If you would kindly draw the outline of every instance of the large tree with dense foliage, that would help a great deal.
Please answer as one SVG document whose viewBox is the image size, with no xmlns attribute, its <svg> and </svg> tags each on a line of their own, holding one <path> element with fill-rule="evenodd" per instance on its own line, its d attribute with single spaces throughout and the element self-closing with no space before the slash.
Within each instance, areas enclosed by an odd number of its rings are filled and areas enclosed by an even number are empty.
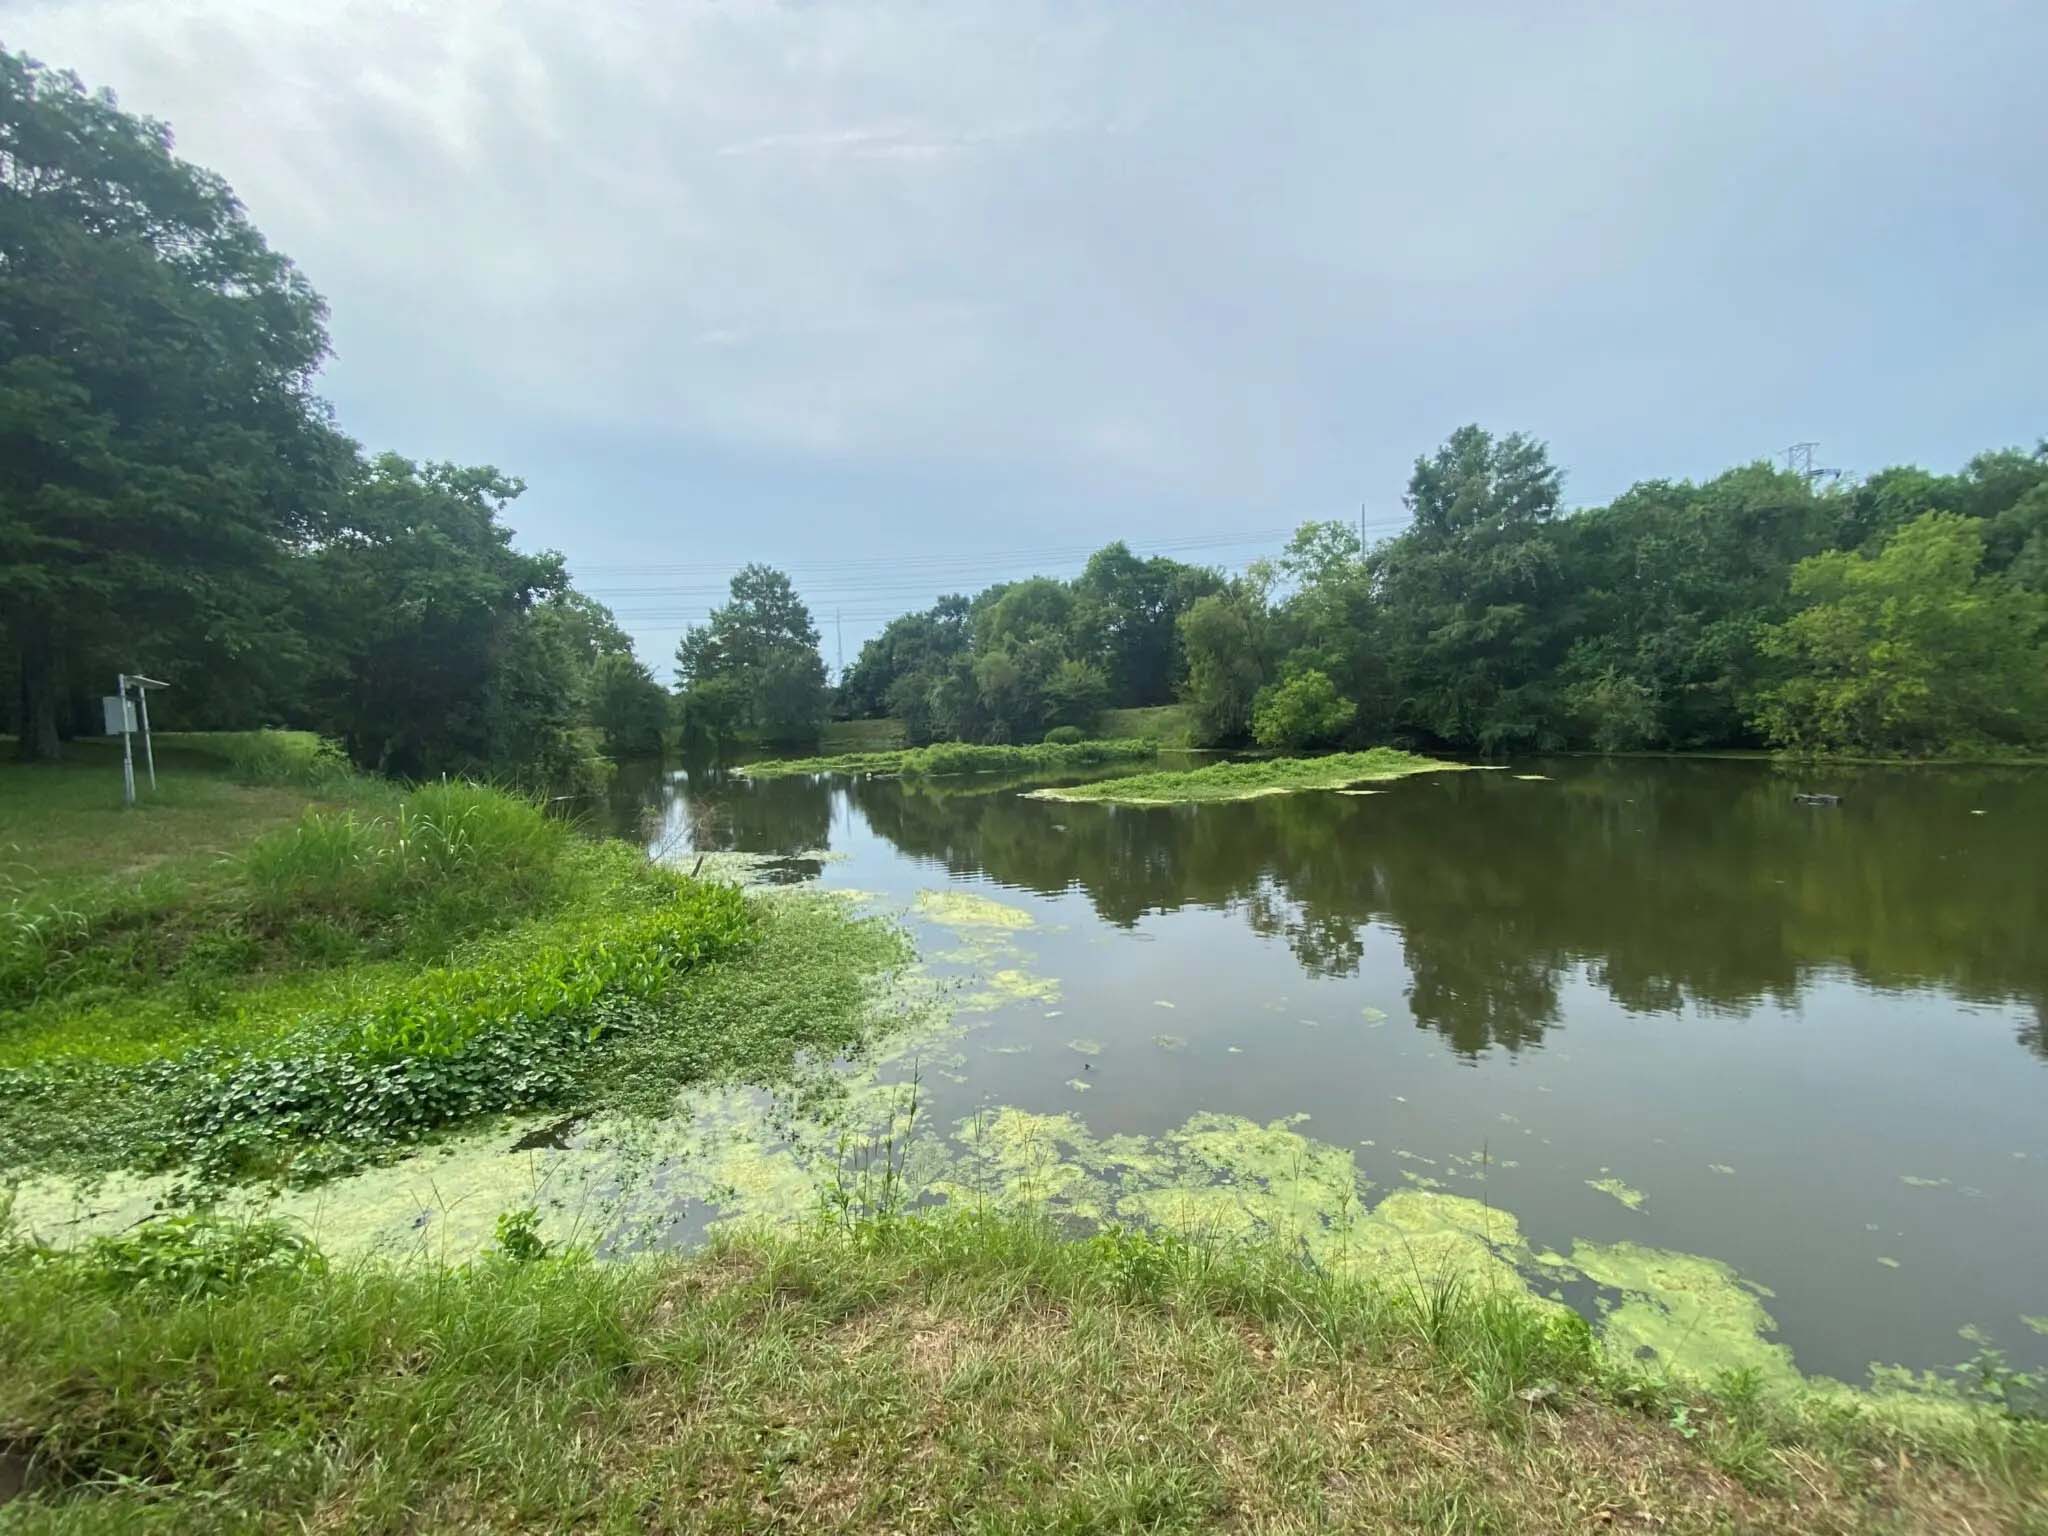
<svg viewBox="0 0 2048 1536">
<path fill-rule="evenodd" d="M 1194 600 L 1220 588 L 1217 574 L 1163 557 L 1140 559 L 1120 540 L 1095 552 L 1074 584 L 1075 651 L 1101 669 L 1107 695 L 1126 707 L 1168 703 L 1184 668 L 1176 620 Z"/>
<path fill-rule="evenodd" d="M 1792 574 L 1791 589 L 1807 605 L 1762 635 L 1762 649 L 1779 674 L 1757 694 L 1757 723 L 1770 740 L 1804 750 L 1912 754 L 2048 741 L 2048 596 L 2025 589 L 2005 575 L 1985 571 L 1982 521 L 1951 512 L 1929 512 L 1893 532 L 1874 555 L 1834 550 L 1803 560 Z"/>
<path fill-rule="evenodd" d="M 489 467 L 415 463 L 388 453 L 369 463 L 345 490 L 335 532 L 306 562 L 310 623 L 320 640 L 310 693 L 321 723 L 340 736 L 353 759 L 379 771 L 411 776 L 447 771 L 493 771 L 537 782 L 575 780 L 589 747 L 578 740 L 588 661 L 576 637 L 593 629 L 591 613 L 570 609 L 541 617 L 567 583 L 559 556 L 519 553 L 498 515 L 524 487 Z"/>
<path fill-rule="evenodd" d="M 1244 739 L 1251 727 L 1254 702 L 1267 678 L 1269 621 L 1264 581 L 1256 572 L 1194 602 L 1178 620 L 1187 669 L 1183 693 L 1192 714 L 1199 739 L 1212 742 Z"/>
<path fill-rule="evenodd" d="M 731 579 L 728 602 L 714 610 L 706 624 L 689 628 L 676 652 L 676 673 L 686 720 L 699 722 L 691 735 L 716 742 L 742 722 L 732 720 L 734 699 L 743 701 L 743 724 L 767 743 L 784 747 L 816 741 L 826 718 L 829 698 L 818 634 L 810 613 L 785 573 L 760 564 L 748 564 Z M 693 695 L 710 686 L 711 695 L 693 700 Z"/>
<path fill-rule="evenodd" d="M 1568 643 L 1569 619 L 1559 541 L 1553 525 L 1560 507 L 1561 477 L 1542 444 L 1517 432 L 1498 439 L 1477 426 L 1462 427 L 1433 455 L 1417 459 L 1406 497 L 1413 524 L 1375 553 L 1374 568 L 1390 666 L 1399 681 L 1398 724 L 1429 739 L 1494 749 L 1555 744 L 1558 712 L 1554 673 Z"/>
<path fill-rule="evenodd" d="M 850 718 L 870 718 L 887 714 L 903 715 L 913 695 L 897 691 L 909 679 L 919 690 L 928 689 L 932 681 L 953 659 L 966 653 L 970 645 L 969 600 L 962 595 L 944 596 L 930 609 L 892 619 L 879 636 L 865 644 L 841 681 L 841 705 Z"/>
<path fill-rule="evenodd" d="M 1036 741 L 1048 726 L 1091 727 L 1103 707 L 1169 701 L 1186 668 L 1176 622 L 1195 599 L 1220 587 L 1217 574 L 1159 557 L 1140 559 L 1118 542 L 1096 552 L 1072 582 L 1045 577 L 993 585 L 972 598 L 946 597 L 929 610 L 899 617 L 865 645 L 842 681 L 838 708 L 851 718 L 895 714 L 914 744 L 942 739 Z"/>
<path fill-rule="evenodd" d="M 657 746 L 668 705 L 607 609 L 569 590 L 558 556 L 519 553 L 499 516 L 521 486 L 495 470 L 364 456 L 334 429 L 311 384 L 327 349 L 324 304 L 285 258 L 269 249 L 221 178 L 177 159 L 168 128 L 23 57 L 0 52 L 0 672 L 27 756 L 54 756 L 64 727 L 123 670 L 143 670 L 175 685 L 167 703 L 180 723 L 202 727 L 295 723 L 341 738 L 359 763 L 403 775 L 469 770 L 553 785 L 593 782 L 598 737 L 617 751 Z"/>
<path fill-rule="evenodd" d="M 1748 741 L 1747 697 L 1758 676 L 1757 640 L 1762 628 L 1792 611 L 1789 572 L 1795 563 L 1825 546 L 1834 512 L 1800 477 L 1757 464 L 1729 471 L 1701 485 L 1663 480 L 1638 484 L 1608 506 L 1582 512 L 1559 525 L 1574 637 L 1559 674 L 1566 735 L 1605 750 L 1738 744 Z"/>
<path fill-rule="evenodd" d="M 287 561 L 322 530 L 324 492 L 348 457 L 311 385 L 327 347 L 323 303 L 289 261 L 269 249 L 222 178 L 176 158 L 166 125 L 120 111 L 111 94 L 87 92 L 76 77 L 0 50 L 0 614 L 20 693 L 20 747 L 30 758 L 57 754 L 60 701 L 68 690 L 108 691 L 114 668 L 144 668 L 187 689 L 219 695 L 255 687 L 274 694 L 276 673 L 301 653 Z"/>
</svg>

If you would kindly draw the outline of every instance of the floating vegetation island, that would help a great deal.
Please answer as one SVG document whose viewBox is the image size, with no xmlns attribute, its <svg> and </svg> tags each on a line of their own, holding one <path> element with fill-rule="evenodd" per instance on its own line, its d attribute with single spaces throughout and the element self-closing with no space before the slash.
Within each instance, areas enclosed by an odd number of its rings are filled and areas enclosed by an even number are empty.
<svg viewBox="0 0 2048 1536">
<path fill-rule="evenodd" d="M 1468 765 L 1428 758 L 1390 748 L 1375 748 L 1367 751 L 1311 757 L 1216 763 L 1186 771 L 1143 774 L 1092 783 L 1031 791 L 1031 798 L 1069 802 L 1100 802 L 1137 805 L 1160 805 L 1233 801 L 1312 790 L 1344 790 L 1360 784 L 1390 781 L 1421 773 L 1464 770 Z"/>
</svg>

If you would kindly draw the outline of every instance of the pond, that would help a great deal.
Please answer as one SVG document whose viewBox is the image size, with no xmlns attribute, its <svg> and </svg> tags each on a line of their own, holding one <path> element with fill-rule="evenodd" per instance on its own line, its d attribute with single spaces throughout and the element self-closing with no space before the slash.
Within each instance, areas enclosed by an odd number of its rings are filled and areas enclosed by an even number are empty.
<svg viewBox="0 0 2048 1536">
<path fill-rule="evenodd" d="M 1606 1254 L 1563 1275 L 1573 1301 L 1640 1249 L 1707 1256 L 1741 1275 L 1803 1370 L 1860 1382 L 1871 1362 L 1947 1368 L 1974 1349 L 1957 1330 L 1978 1328 L 2020 1363 L 2048 1360 L 2048 774 L 2020 769 L 1787 769 L 1754 760 L 1558 759 L 1413 778 L 1369 794 L 1319 792 L 1200 807 L 1143 808 L 1033 801 L 1016 780 L 817 777 L 769 781 L 651 769 L 616 786 L 612 813 L 662 857 L 751 853 L 765 878 L 859 891 L 906 916 L 937 973 L 960 975 L 975 1023 L 941 1062 L 918 1071 L 921 1123 L 949 1128 L 1003 1108 L 1052 1117 L 1091 1147 L 1192 1146 L 1208 1115 L 1289 1129 L 1289 1145 L 1368 1191 L 1445 1190 L 1512 1217 L 1530 1254 Z M 1834 807 L 1796 803 L 1803 789 L 1841 795 Z"/>
</svg>

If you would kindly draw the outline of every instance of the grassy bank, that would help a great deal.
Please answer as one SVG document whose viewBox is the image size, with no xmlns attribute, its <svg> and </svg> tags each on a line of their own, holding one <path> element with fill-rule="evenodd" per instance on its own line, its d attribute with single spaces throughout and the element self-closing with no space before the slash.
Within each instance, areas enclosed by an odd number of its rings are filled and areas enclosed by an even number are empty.
<svg viewBox="0 0 2048 1536">
<path fill-rule="evenodd" d="M 1194 741 L 1194 724 L 1191 712 L 1185 704 L 1106 709 L 1096 717 L 1096 734 L 1106 738 L 1140 738 L 1154 741 L 1167 748 L 1187 748 Z"/>
<path fill-rule="evenodd" d="M 428 1136 L 492 1115 L 547 1108 L 578 1112 L 713 1078 L 774 1079 L 806 1048 L 832 1055 L 858 1042 L 864 978 L 905 958 L 902 937 L 883 923 L 858 921 L 820 900 L 771 904 L 650 864 L 625 844 L 591 841 L 520 796 L 461 782 L 406 791 L 349 779 L 321 791 L 250 791 L 191 772 L 181 781 L 205 817 L 175 819 L 169 802 L 124 813 L 83 764 L 35 771 L 42 801 L 80 801 L 63 879 L 21 874 L 0 910 L 0 1165 L 17 1173 L 181 1169 L 209 1182 L 249 1178 L 317 1179 L 390 1156 Z M 755 967 L 802 970 L 814 1005 L 800 1014 L 753 1009 Z M 121 866 L 132 826 L 160 822 L 169 852 L 141 874 Z M 115 870 L 90 879 L 75 868 L 96 850 Z M 299 818 L 280 826 L 276 803 L 295 793 Z"/>
<path fill-rule="evenodd" d="M 886 717 L 874 719 L 828 721 L 821 734 L 818 744 L 820 755 L 840 755 L 861 752 L 897 750 L 905 746 L 906 740 L 903 724 L 900 720 Z"/>
<path fill-rule="evenodd" d="M 1419 773 L 1459 769 L 1464 765 L 1425 758 L 1386 747 L 1367 751 L 1312 757 L 1217 763 L 1187 771 L 1146 774 L 1087 784 L 1032 791 L 1034 798 L 1143 805 L 1230 801 L 1305 790 L 1328 789 L 1388 781 Z"/>
<path fill-rule="evenodd" d="M 72 1255 L 0 1249 L 0 1469 L 29 1489 L 0 1519 L 18 1531 L 299 1527 L 327 1530 L 1288 1531 L 2039 1532 L 2045 1454 L 2042 1425 L 1973 1410 L 1915 1424 L 1867 1406 L 1818 1407 L 1762 1394 L 1743 1376 L 1691 1388 L 1647 1381 L 1601 1353 L 1576 1317 L 1517 1298 L 1336 1279 L 1271 1249 L 1225 1251 L 1130 1232 L 1067 1240 L 1032 1221 L 963 1214 L 730 1239 L 700 1257 L 607 1264 L 542 1253 L 514 1213 L 496 1254 L 464 1269 L 335 1265 L 268 1229 L 156 1226 Z"/>
<path fill-rule="evenodd" d="M 854 774 L 892 773 L 912 777 L 1012 771 L 1053 771 L 1149 760 L 1158 753 L 1156 742 L 1129 739 L 1017 745 L 936 744 L 920 748 L 793 759 L 766 759 L 743 764 L 734 771 L 757 779 L 832 772 Z"/>
</svg>

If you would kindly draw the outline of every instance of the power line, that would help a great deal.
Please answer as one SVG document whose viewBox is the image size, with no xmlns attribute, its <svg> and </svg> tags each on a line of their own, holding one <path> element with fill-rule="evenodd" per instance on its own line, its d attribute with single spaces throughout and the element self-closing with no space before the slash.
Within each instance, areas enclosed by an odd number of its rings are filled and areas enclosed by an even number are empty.
<svg viewBox="0 0 2048 1536">
<path fill-rule="evenodd" d="M 1104 544 L 1022 546 L 1013 549 L 807 561 L 780 568 L 812 608 L 833 608 L 835 651 L 844 674 L 844 623 L 881 624 L 922 609 L 945 591 L 966 591 L 1038 573 L 1071 579 L 1048 567 L 1081 564 Z M 593 598 L 643 600 L 645 605 L 613 607 L 613 616 L 621 622 L 656 629 L 677 629 L 703 622 L 711 608 L 730 594 L 727 580 L 703 581 L 704 576 L 726 577 L 737 565 L 736 561 L 570 565 L 579 589 Z M 1136 558 L 1201 551 L 1216 553 L 1278 543 L 1295 534 L 1298 524 L 1154 541 L 1119 540 Z M 1396 534 L 1411 525 L 1407 513 L 1371 518 L 1361 504 L 1355 525 L 1362 545 L 1371 534 Z M 657 584 L 630 586 L 585 585 L 590 577 L 608 572 L 654 579 Z M 663 576 L 681 578 L 671 584 L 658 584 Z"/>
<path fill-rule="evenodd" d="M 1058 565 L 1060 557 L 1044 553 L 1011 558 L 962 556 L 921 568 L 908 563 L 883 563 L 869 570 L 834 573 L 815 567 L 789 569 L 792 583 L 822 602 L 834 597 L 864 599 L 914 598 L 944 587 L 982 585 L 1010 577 L 1022 565 Z M 718 598 L 730 590 L 726 582 L 691 582 L 612 585 L 587 583 L 585 579 L 597 566 L 578 570 L 579 589 L 596 598 Z M 1272 542 L 1272 535 L 1263 533 L 1201 541 L 1206 547 L 1217 549 Z M 1361 533 L 1390 530 L 1407 525 L 1406 519 L 1361 525 Z M 666 573 L 662 567 L 636 567 L 636 574 L 655 576 Z M 1069 563 L 1094 549 L 1075 549 L 1065 557 Z"/>
<path fill-rule="evenodd" d="M 914 555 L 857 557 L 843 560 L 797 560 L 780 568 L 790 572 L 855 574 L 870 571 L 907 571 L 1032 561 L 1083 558 L 1097 552 L 1103 545 L 1090 543 Z M 1292 535 L 1292 527 L 1275 527 L 1223 534 L 1154 541 L 1123 541 L 1134 555 L 1270 542 Z M 732 561 L 597 563 L 571 562 L 572 569 L 586 575 L 612 572 L 648 575 L 720 574 L 734 569 Z"/>
</svg>

